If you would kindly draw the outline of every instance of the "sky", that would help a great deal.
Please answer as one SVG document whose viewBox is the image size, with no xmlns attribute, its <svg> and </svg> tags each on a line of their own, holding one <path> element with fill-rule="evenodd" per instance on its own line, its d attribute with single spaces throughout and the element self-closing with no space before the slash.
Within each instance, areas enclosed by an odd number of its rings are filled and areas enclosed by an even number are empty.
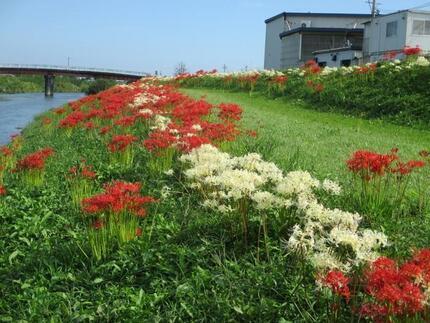
<svg viewBox="0 0 430 323">
<path fill-rule="evenodd" d="M 370 13 L 369 4 L 364 0 L 304 0 L 300 1 L 278 0 L 155 0 L 0 0 L 0 64 L 32 64 L 67 65 L 69 57 L 70 66 L 77 66 L 126 70 L 152 73 L 158 71 L 165 75 L 172 74 L 176 65 L 183 61 L 189 71 L 215 68 L 221 71 L 225 63 L 228 71 L 245 69 L 262 68 L 264 59 L 265 24 L 264 20 L 284 11 L 354 13 Z M 426 0 L 377 0 L 382 14 L 426 4 Z"/>
</svg>

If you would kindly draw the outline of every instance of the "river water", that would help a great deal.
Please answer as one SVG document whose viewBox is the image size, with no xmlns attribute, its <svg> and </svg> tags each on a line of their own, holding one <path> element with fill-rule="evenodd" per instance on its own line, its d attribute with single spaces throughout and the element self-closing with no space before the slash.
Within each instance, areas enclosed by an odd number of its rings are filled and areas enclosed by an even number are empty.
<svg viewBox="0 0 430 323">
<path fill-rule="evenodd" d="M 9 140 L 11 135 L 18 133 L 23 128 L 32 121 L 35 116 L 43 112 L 55 107 L 61 106 L 67 102 L 75 100 L 84 96 L 86 94 L 80 93 L 55 93 L 53 97 L 45 97 L 43 93 L 26 93 L 22 94 L 0 94 L 0 146 L 6 144 Z"/>
</svg>

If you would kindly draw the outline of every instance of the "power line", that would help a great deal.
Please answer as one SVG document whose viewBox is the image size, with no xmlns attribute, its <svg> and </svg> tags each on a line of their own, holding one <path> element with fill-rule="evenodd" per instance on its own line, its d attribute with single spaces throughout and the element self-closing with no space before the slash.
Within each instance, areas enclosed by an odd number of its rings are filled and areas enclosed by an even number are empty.
<svg viewBox="0 0 430 323">
<path fill-rule="evenodd" d="M 410 9 L 419 9 L 423 8 L 428 7 L 430 6 L 430 2 L 427 2 L 423 4 L 412 8 Z"/>
</svg>

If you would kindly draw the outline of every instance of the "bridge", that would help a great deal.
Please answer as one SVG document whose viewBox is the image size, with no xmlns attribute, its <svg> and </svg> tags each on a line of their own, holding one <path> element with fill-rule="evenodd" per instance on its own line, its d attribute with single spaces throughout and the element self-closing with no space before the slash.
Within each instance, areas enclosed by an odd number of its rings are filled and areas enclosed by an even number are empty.
<svg viewBox="0 0 430 323">
<path fill-rule="evenodd" d="M 5 74 L 20 75 L 24 74 L 39 75 L 44 75 L 45 83 L 45 96 L 53 96 L 54 90 L 54 81 L 56 75 L 83 77 L 104 78 L 128 81 L 134 81 L 149 75 L 148 73 L 127 71 L 110 69 L 104 69 L 80 67 L 48 65 L 31 65 L 9 64 L 0 64 L 0 74 Z"/>
</svg>

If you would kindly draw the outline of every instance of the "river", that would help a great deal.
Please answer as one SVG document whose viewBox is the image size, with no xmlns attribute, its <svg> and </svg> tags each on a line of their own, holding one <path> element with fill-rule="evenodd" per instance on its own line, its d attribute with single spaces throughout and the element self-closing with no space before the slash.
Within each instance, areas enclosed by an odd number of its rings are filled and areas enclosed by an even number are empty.
<svg viewBox="0 0 430 323">
<path fill-rule="evenodd" d="M 17 133 L 29 123 L 31 122 L 36 115 L 55 107 L 61 106 L 67 102 L 75 100 L 84 96 L 86 94 L 80 93 L 55 93 L 53 97 L 45 97 L 43 93 L 26 93 L 22 94 L 0 94 L 0 146 L 8 143 L 10 136 Z"/>
</svg>

